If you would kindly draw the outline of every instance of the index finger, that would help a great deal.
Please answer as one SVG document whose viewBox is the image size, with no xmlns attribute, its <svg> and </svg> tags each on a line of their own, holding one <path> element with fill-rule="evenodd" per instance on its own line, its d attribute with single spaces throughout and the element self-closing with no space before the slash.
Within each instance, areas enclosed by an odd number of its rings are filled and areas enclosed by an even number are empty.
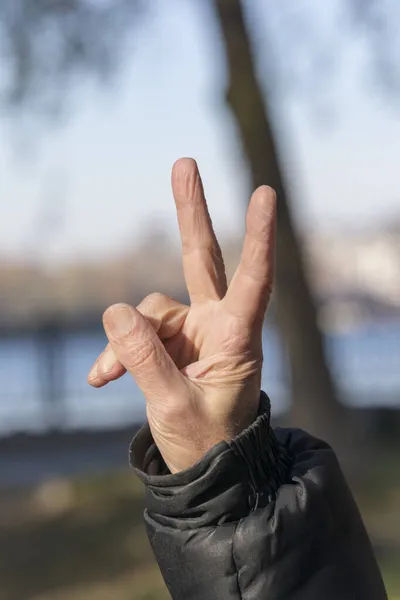
<svg viewBox="0 0 400 600">
<path fill-rule="evenodd" d="M 229 312 L 239 317 L 251 322 L 258 319 L 263 319 L 272 290 L 274 277 L 275 259 L 276 215 L 276 196 L 274 190 L 265 185 L 255 191 L 250 202 L 246 218 L 246 231 L 240 263 L 231 282 L 224 301 Z"/>
<path fill-rule="evenodd" d="M 191 302 L 200 302 L 208 299 L 219 300 L 224 297 L 227 287 L 225 271 L 221 250 L 215 235 L 204 195 L 203 186 L 196 162 L 192 159 L 184 158 L 175 163 L 172 174 L 172 185 L 176 205 L 182 244 L 182 257 L 184 274 Z"/>
</svg>

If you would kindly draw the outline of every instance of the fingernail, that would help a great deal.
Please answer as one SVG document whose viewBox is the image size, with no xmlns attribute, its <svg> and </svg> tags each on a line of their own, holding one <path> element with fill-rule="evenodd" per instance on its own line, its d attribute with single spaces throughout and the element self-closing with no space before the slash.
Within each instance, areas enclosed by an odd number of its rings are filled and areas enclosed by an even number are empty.
<svg viewBox="0 0 400 600">
<path fill-rule="evenodd" d="M 99 361 L 98 366 L 98 372 L 104 375 L 106 375 L 110 373 L 114 366 L 116 362 L 116 358 L 114 354 L 110 349 L 109 351 L 105 352 Z"/>
<path fill-rule="evenodd" d="M 132 330 L 134 323 L 134 316 L 133 312 L 131 308 L 127 306 L 122 306 L 111 309 L 107 316 L 107 324 L 110 331 L 115 338 L 123 337 L 129 334 Z"/>
<path fill-rule="evenodd" d="M 88 381 L 90 382 L 94 382 L 98 377 L 98 363 L 96 362 L 91 369 L 88 375 Z"/>
</svg>

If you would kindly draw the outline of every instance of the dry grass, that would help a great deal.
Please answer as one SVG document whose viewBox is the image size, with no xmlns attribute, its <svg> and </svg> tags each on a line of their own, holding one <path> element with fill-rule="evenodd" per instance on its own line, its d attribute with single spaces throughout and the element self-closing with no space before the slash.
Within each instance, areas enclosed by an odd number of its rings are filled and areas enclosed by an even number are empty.
<svg viewBox="0 0 400 600">
<path fill-rule="evenodd" d="M 130 472 L 124 471 L 83 479 L 53 481 L 35 489 L 10 491 L 0 496 L 0 587 L 2 600 L 165 600 L 169 598 L 148 544 L 142 521 L 143 501 L 142 486 Z M 400 526 L 398 513 L 399 499 L 399 488 L 393 486 L 393 477 L 387 477 L 392 486 L 374 485 L 372 490 L 361 490 L 357 496 L 370 530 L 376 538 L 392 547 L 399 539 Z M 400 559 L 392 553 L 382 554 L 382 566 L 391 600 L 400 600 Z"/>
<path fill-rule="evenodd" d="M 166 600 L 170 599 L 158 569 L 154 566 L 149 566 L 144 568 L 138 573 L 131 575 L 125 575 L 111 581 L 101 581 L 87 585 L 73 586 L 61 591 L 47 593 L 32 597 L 30 600 Z"/>
</svg>

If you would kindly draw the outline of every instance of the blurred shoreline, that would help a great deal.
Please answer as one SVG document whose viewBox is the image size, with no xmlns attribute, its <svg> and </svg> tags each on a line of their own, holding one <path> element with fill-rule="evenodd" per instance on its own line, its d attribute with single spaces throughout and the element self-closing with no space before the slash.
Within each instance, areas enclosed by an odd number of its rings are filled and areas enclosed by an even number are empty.
<svg viewBox="0 0 400 600">
<path fill-rule="evenodd" d="M 129 467 L 129 446 L 135 434 L 143 423 L 133 423 L 128 426 L 92 430 L 84 429 L 73 431 L 58 430 L 40 434 L 24 433 L 17 433 L 0 438 L 0 489 L 39 484 L 50 479 L 86 475 L 92 475 Z M 372 439 L 375 447 L 390 448 L 392 452 L 399 447 L 398 432 L 400 428 L 400 407 L 369 407 L 365 408 L 352 408 L 348 416 L 357 423 L 357 427 L 366 439 Z M 288 425 L 286 413 L 273 418 L 272 425 L 278 427 Z"/>
<path fill-rule="evenodd" d="M 112 303 L 123 301 L 139 303 L 142 298 L 153 291 L 160 291 L 183 301 L 187 300 L 179 251 L 168 238 L 157 236 L 157 242 L 149 237 L 139 246 L 104 262 L 85 262 L 80 257 L 77 262 L 50 267 L 40 263 L 16 262 L 4 260 L 0 263 L 0 285 L 2 292 L 0 303 L 0 335 L 13 330 L 24 330 L 32 328 L 50 315 L 61 320 L 70 327 L 84 327 L 85 323 L 98 319 L 104 309 Z M 317 234 L 304 237 L 304 254 L 310 280 L 319 309 L 320 325 L 323 331 L 347 331 L 365 322 L 400 318 L 400 223 L 393 223 L 385 228 L 360 233 L 348 232 L 337 234 Z M 228 277 L 231 277 L 239 260 L 241 248 L 237 240 L 225 240 L 223 247 Z"/>
<path fill-rule="evenodd" d="M 133 424 L 129 426 L 116 429 L 91 431 L 85 430 L 70 432 L 50 432 L 38 435 L 26 433 L 15 434 L 0 439 L 0 488 L 7 488 L 17 486 L 36 485 L 49 479 L 100 473 L 129 466 L 129 444 L 141 424 Z"/>
</svg>

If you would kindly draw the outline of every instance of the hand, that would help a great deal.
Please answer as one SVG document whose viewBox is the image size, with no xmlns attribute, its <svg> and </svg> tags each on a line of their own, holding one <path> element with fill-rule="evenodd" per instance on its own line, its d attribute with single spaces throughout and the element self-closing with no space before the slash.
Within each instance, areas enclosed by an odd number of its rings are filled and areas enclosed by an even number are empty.
<svg viewBox="0 0 400 600">
<path fill-rule="evenodd" d="M 119 377 L 126 371 L 132 375 L 145 396 L 148 421 L 156 444 L 171 472 L 177 472 L 193 465 L 218 442 L 231 440 L 255 419 L 259 406 L 262 360 L 262 326 L 273 283 L 276 210 L 275 193 L 265 185 L 256 190 L 251 199 L 247 214 L 245 239 L 240 263 L 228 289 L 221 252 L 212 227 L 196 162 L 190 159 L 181 159 L 175 164 L 172 174 L 172 184 L 181 235 L 184 273 L 190 299 L 190 308 L 162 295 L 154 294 L 145 299 L 136 309 L 124 304 L 111 305 L 104 314 L 103 321 L 109 344 L 90 372 L 88 380 L 91 385 L 99 387 Z"/>
</svg>

